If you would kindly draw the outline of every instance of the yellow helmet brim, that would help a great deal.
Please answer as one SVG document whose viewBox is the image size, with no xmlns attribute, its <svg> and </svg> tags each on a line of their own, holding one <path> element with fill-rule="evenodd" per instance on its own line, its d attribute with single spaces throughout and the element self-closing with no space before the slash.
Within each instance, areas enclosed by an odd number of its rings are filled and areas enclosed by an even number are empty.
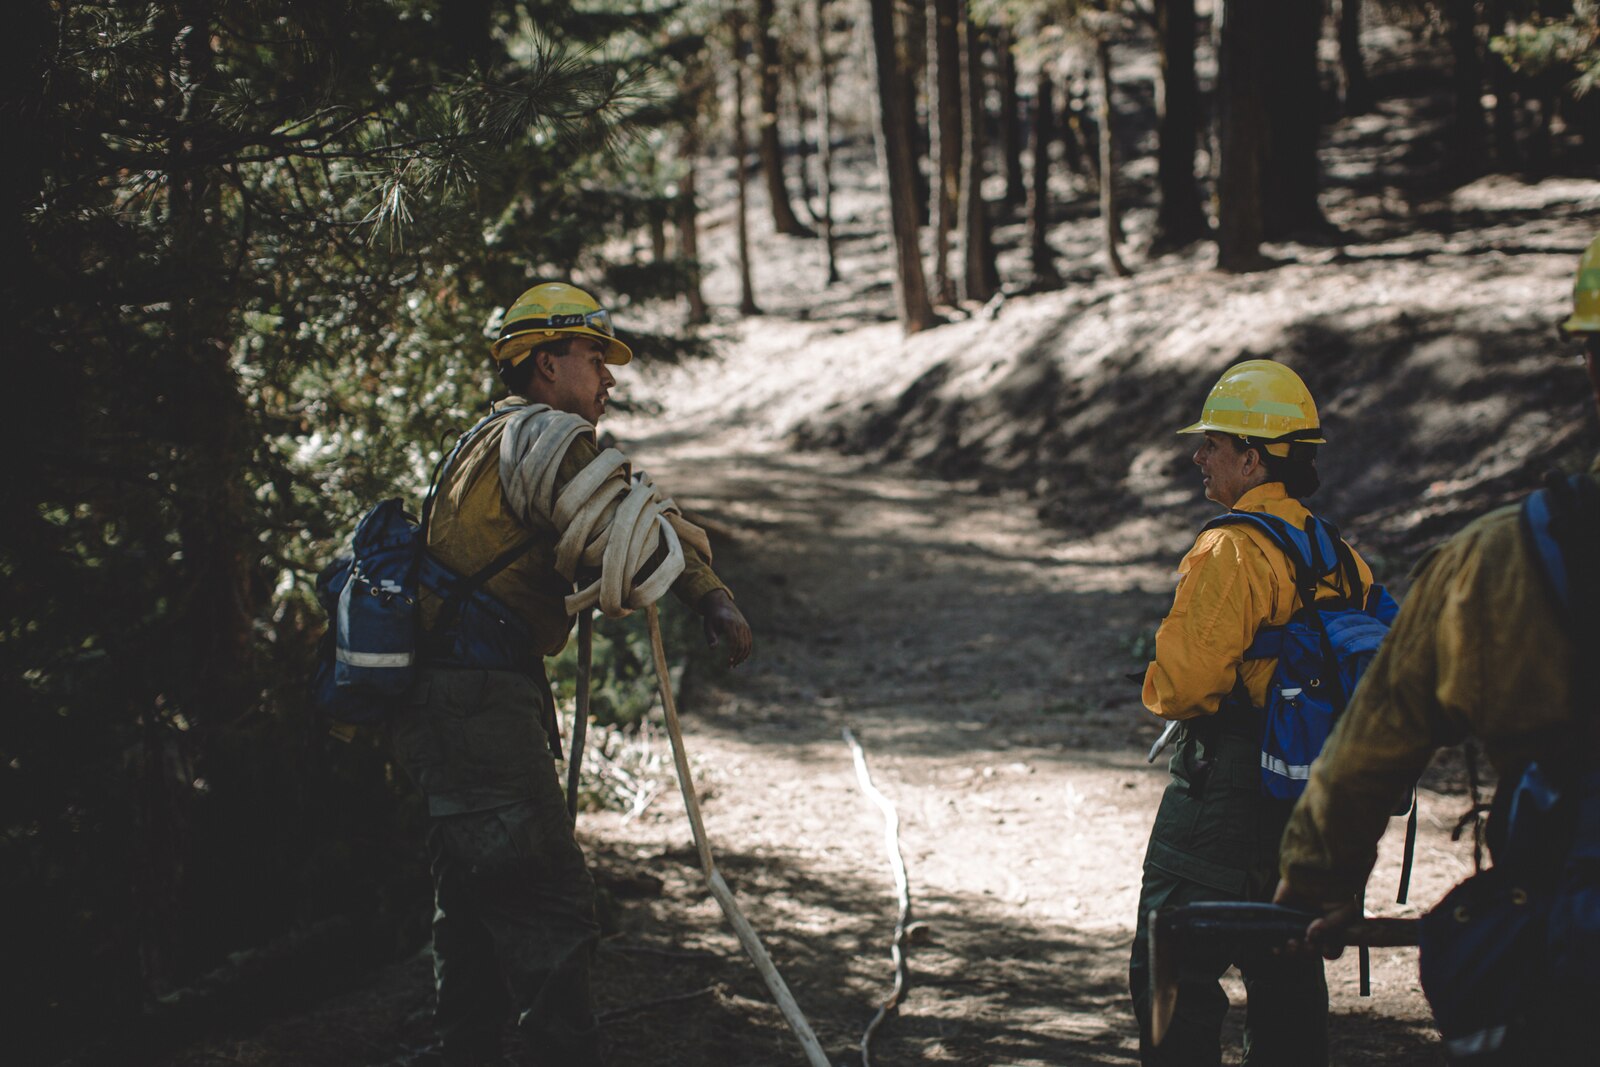
<svg viewBox="0 0 1600 1067">
<path fill-rule="evenodd" d="M 1243 438 L 1250 437 L 1271 440 L 1273 435 L 1265 433 L 1257 433 L 1253 434 L 1241 432 L 1237 427 L 1216 423 L 1203 419 L 1176 431 L 1177 434 L 1194 434 L 1210 432 L 1219 432 Z M 1314 444 L 1323 444 L 1327 443 L 1325 438 L 1319 436 L 1314 438 L 1296 437 L 1293 443 Z"/>
<path fill-rule="evenodd" d="M 628 364 L 633 356 L 631 348 L 621 340 L 587 327 L 573 327 L 554 330 L 537 330 L 516 334 L 497 342 L 493 347 L 493 355 L 496 361 L 516 366 L 538 345 L 567 336 L 585 336 L 594 338 L 606 344 L 605 363 L 619 366 Z"/>
<path fill-rule="evenodd" d="M 1600 316 L 1580 315 L 1575 313 L 1560 324 L 1559 328 L 1565 333 L 1571 335 L 1594 333 L 1600 333 Z"/>
</svg>

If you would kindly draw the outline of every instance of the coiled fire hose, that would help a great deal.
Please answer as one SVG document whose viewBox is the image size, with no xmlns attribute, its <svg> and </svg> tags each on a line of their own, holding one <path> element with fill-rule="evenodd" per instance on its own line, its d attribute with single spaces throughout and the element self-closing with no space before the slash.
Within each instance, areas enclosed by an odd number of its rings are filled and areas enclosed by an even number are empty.
<svg viewBox="0 0 1600 1067">
<path fill-rule="evenodd" d="M 593 607 L 597 605 L 609 617 L 622 617 L 641 607 L 645 611 L 664 714 L 680 788 L 707 886 L 757 969 L 803 1049 L 810 1067 L 831 1067 L 809 1023 L 716 866 L 703 823 L 677 713 L 656 603 L 684 570 L 684 541 L 710 560 L 710 543 L 704 531 L 688 522 L 642 471 L 627 477 L 627 460 L 616 449 L 607 449 L 576 474 L 556 497 L 553 487 L 561 461 L 577 435 L 593 432 L 591 425 L 577 416 L 536 405 L 513 417 L 502 438 L 501 467 L 507 500 L 520 513 L 545 515 L 558 530 L 556 570 L 573 581 L 580 566 L 600 569 L 599 577 L 565 599 L 566 611 L 579 619 L 580 660 L 578 705 L 569 771 L 569 810 L 575 813 L 583 731 L 586 727 Z M 667 552 L 646 580 L 638 580 L 663 544 Z"/>
</svg>

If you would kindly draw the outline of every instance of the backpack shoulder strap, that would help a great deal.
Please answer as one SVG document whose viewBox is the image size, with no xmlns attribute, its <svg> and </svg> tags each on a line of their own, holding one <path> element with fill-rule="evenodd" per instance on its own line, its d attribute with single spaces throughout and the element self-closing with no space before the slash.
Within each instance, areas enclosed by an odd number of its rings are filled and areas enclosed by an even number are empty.
<svg viewBox="0 0 1600 1067">
<path fill-rule="evenodd" d="M 1569 620 L 1587 591 L 1584 587 L 1592 582 L 1593 566 L 1586 566 L 1593 554 L 1594 539 L 1600 532 L 1600 492 L 1591 478 L 1581 475 L 1565 477 L 1552 473 L 1546 480 L 1546 486 L 1525 497 L 1520 514 L 1520 525 L 1533 546 L 1546 587 L 1563 615 Z"/>
<path fill-rule="evenodd" d="M 1314 550 L 1310 537 L 1287 521 L 1267 513 L 1231 511 L 1207 521 L 1201 532 L 1228 525 L 1241 525 L 1253 527 L 1263 532 L 1284 554 L 1290 564 L 1302 603 L 1308 603 L 1312 597 L 1316 579 L 1312 574 L 1314 567 L 1308 556 Z M 1283 640 L 1283 627 L 1262 624 L 1242 657 L 1247 660 L 1274 659 L 1281 655 Z"/>
<path fill-rule="evenodd" d="M 1286 520 L 1263 512 L 1245 512 L 1234 511 L 1215 517 L 1206 523 L 1201 532 L 1227 525 L 1248 525 L 1262 531 L 1286 556 L 1294 573 L 1295 586 L 1301 597 L 1302 604 L 1308 604 L 1313 600 L 1316 581 L 1325 570 L 1319 570 L 1320 556 L 1315 533 L 1299 529 Z M 1312 525 L 1314 515 L 1307 525 Z"/>
<path fill-rule="evenodd" d="M 1344 540 L 1334 524 L 1314 515 L 1313 520 L 1317 522 L 1332 551 L 1336 569 L 1342 574 L 1344 589 L 1351 604 L 1365 608 L 1371 591 L 1363 581 L 1352 549 Z"/>
<path fill-rule="evenodd" d="M 426 549 L 422 554 L 423 585 L 444 599 L 433 629 L 440 631 L 457 620 L 471 597 L 489 580 L 525 554 L 537 539 L 537 535 L 530 535 L 501 553 L 471 575 L 465 576 L 459 575 Z"/>
<path fill-rule="evenodd" d="M 1563 476 L 1554 471 L 1546 476 L 1546 486 L 1526 497 L 1520 511 L 1520 525 L 1533 546 L 1543 581 L 1554 602 L 1563 626 L 1576 643 L 1587 628 L 1581 624 L 1581 613 L 1600 601 L 1600 558 L 1593 548 L 1600 539 L 1600 489 L 1592 477 L 1581 475 Z M 1600 705 L 1600 676 L 1579 666 L 1593 650 L 1574 647 L 1572 696 L 1576 710 L 1593 718 L 1593 709 Z"/>
</svg>

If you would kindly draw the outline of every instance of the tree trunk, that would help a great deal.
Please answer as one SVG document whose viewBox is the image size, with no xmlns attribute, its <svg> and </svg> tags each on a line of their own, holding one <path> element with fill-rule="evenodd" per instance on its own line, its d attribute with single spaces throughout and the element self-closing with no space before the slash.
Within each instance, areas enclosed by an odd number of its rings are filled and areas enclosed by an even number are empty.
<svg viewBox="0 0 1600 1067">
<path fill-rule="evenodd" d="M 1493 52 L 1487 59 L 1490 81 L 1495 101 L 1492 116 L 1492 125 L 1495 161 L 1501 171 L 1517 169 L 1521 161 L 1517 137 L 1518 127 L 1517 87 L 1513 72 L 1502 56 Z M 1485 7 L 1485 16 L 1491 35 L 1504 33 L 1507 22 L 1507 0 L 1489 0 Z"/>
<path fill-rule="evenodd" d="M 1156 0 L 1160 77 L 1158 88 L 1158 170 L 1159 204 L 1152 251 L 1180 249 L 1204 237 L 1208 228 L 1195 175 L 1195 161 L 1197 144 L 1198 88 L 1195 67 L 1196 18 L 1194 0 Z"/>
<path fill-rule="evenodd" d="M 669 205 L 665 198 L 653 195 L 646 205 L 648 234 L 653 264 L 664 264 L 668 258 L 666 224 Z M 658 177 L 659 167 L 655 156 L 649 156 L 644 164 L 647 188 L 660 188 Z"/>
<path fill-rule="evenodd" d="M 1060 130 L 1064 161 L 1073 173 L 1092 178 L 1095 173 L 1088 160 L 1090 154 L 1086 148 L 1082 126 L 1083 101 L 1074 92 L 1070 79 L 1064 87 L 1062 115 Z"/>
<path fill-rule="evenodd" d="M 928 44 L 928 12 L 922 0 L 896 0 L 897 18 L 901 20 L 897 30 L 903 82 L 907 89 L 913 124 L 913 140 L 916 205 L 919 226 L 928 224 L 931 219 L 931 166 L 925 168 L 924 163 L 930 159 L 932 142 L 933 106 L 931 94 L 925 116 L 917 106 L 917 86 L 926 87 L 929 61 Z"/>
<path fill-rule="evenodd" d="M 1018 77 L 1010 32 L 1002 24 L 992 33 L 998 62 L 998 72 L 1000 88 L 1000 114 L 999 118 L 1006 179 L 1006 191 L 1005 200 L 1008 205 L 1023 205 L 1027 198 L 1022 159 L 1022 125 L 1017 81 Z"/>
<path fill-rule="evenodd" d="M 818 64 L 818 92 L 817 131 L 820 213 L 819 222 L 825 250 L 826 266 L 826 284 L 834 284 L 840 280 L 837 262 L 832 203 L 833 188 L 832 153 L 833 128 L 832 121 L 832 96 L 833 62 L 828 49 L 827 0 L 813 0 Z"/>
<path fill-rule="evenodd" d="M 1338 36 L 1341 96 L 1344 114 L 1350 116 L 1366 114 L 1372 111 L 1376 103 L 1361 51 L 1360 26 L 1361 22 L 1362 0 L 1339 0 Z"/>
<path fill-rule="evenodd" d="M 933 204 L 935 286 L 939 303 L 954 304 L 957 295 L 954 275 L 950 268 L 950 238 L 957 224 L 961 184 L 962 128 L 959 16 L 959 0 L 930 0 L 932 8 L 928 21 L 931 40 L 929 47 L 930 64 L 929 89 L 934 170 L 937 186 Z"/>
<path fill-rule="evenodd" d="M 1086 166 L 1085 172 L 1090 179 L 1097 196 L 1101 176 L 1099 150 L 1099 129 L 1090 100 L 1087 83 L 1069 91 L 1070 117 L 1067 130 L 1075 142 L 1074 155 L 1079 155 Z"/>
<path fill-rule="evenodd" d="M 899 77 L 893 0 L 869 0 L 873 40 L 873 57 L 878 98 L 876 138 L 881 163 L 885 172 L 892 232 L 896 248 L 896 287 L 900 319 L 905 334 L 915 333 L 938 322 L 928 298 L 920 254 L 916 208 L 912 192 L 915 162 L 911 140 L 911 110 L 903 80 Z"/>
<path fill-rule="evenodd" d="M 1451 170 L 1464 181 L 1482 173 L 1486 134 L 1486 124 L 1481 101 L 1483 76 L 1483 66 L 1478 49 L 1475 0 L 1444 0 L 1446 32 L 1453 60 L 1452 81 L 1454 104 L 1450 136 Z"/>
<path fill-rule="evenodd" d="M 1118 245 L 1122 238 L 1120 208 L 1116 194 L 1118 169 L 1115 158 L 1110 40 L 1102 35 L 1096 42 L 1097 71 L 1100 84 L 1099 91 L 1100 202 L 1108 266 L 1114 277 L 1126 277 L 1130 273 L 1119 256 Z"/>
<path fill-rule="evenodd" d="M 810 115 L 804 86 L 802 65 L 791 57 L 784 65 L 789 98 L 791 102 L 791 126 L 797 133 L 796 146 L 796 158 L 799 181 L 799 199 L 815 222 L 815 214 L 810 207 L 814 194 L 811 175 L 811 149 L 806 131 L 811 128 Z"/>
<path fill-rule="evenodd" d="M 734 118 L 734 145 L 737 197 L 737 251 L 740 279 L 740 299 L 739 310 L 742 315 L 755 315 L 761 312 L 754 298 L 749 243 L 748 214 L 748 148 L 745 118 L 744 53 L 744 23 L 736 5 L 730 12 L 730 30 L 733 40 Z"/>
<path fill-rule="evenodd" d="M 791 205 L 785 179 L 783 155 L 778 126 L 778 113 L 782 70 L 775 17 L 775 0 L 756 0 L 759 71 L 759 100 L 761 109 L 758 142 L 761 165 L 775 230 L 778 234 L 806 237 L 815 235 L 797 219 Z"/>
<path fill-rule="evenodd" d="M 1527 150 L 1525 154 L 1525 167 L 1530 177 L 1541 178 L 1549 175 L 1554 159 L 1554 145 L 1551 123 L 1555 113 L 1558 89 L 1551 85 L 1552 77 L 1547 73 L 1537 79 L 1531 87 L 1529 102 L 1535 111 L 1527 140 Z"/>
<path fill-rule="evenodd" d="M 1262 95 L 1266 116 L 1266 133 L 1261 160 L 1261 182 L 1263 238 L 1280 241 L 1309 231 L 1327 230 L 1328 224 L 1318 202 L 1321 99 L 1317 44 L 1323 22 L 1323 0 L 1275 0 L 1265 6 L 1261 43 L 1264 83 Z"/>
<path fill-rule="evenodd" d="M 1217 196 L 1218 212 L 1218 269 L 1237 272 L 1259 269 L 1268 264 L 1259 252 L 1262 237 L 1261 202 L 1261 155 L 1266 129 L 1262 98 L 1262 8 L 1278 0 L 1221 0 L 1217 23 L 1219 73 L 1217 95 L 1219 131 Z"/>
<path fill-rule="evenodd" d="M 1061 279 L 1054 263 L 1054 255 L 1047 242 L 1050 208 L 1048 181 L 1050 170 L 1050 147 L 1054 133 L 1053 85 L 1047 70 L 1041 68 L 1037 78 L 1031 129 L 1032 169 L 1027 206 L 1027 219 L 1032 287 L 1040 290 L 1060 286 Z"/>
<path fill-rule="evenodd" d="M 215 17 L 208 0 L 187 0 L 172 10 L 171 151 L 166 173 L 173 290 L 166 342 L 174 382 L 172 439 L 176 448 L 172 500 L 178 566 L 169 617 L 174 623 L 172 658 L 178 670 L 167 704 L 136 709 L 143 722 L 139 755 L 140 942 L 146 995 L 166 992 L 184 947 L 183 913 L 190 845 L 189 737 L 170 723 L 177 714 L 207 733 L 237 719 L 253 696 L 240 686 L 248 677 L 253 614 L 249 588 L 254 545 L 251 532 L 240 528 L 240 517 L 250 514 L 243 477 L 249 454 L 249 416 L 231 360 L 231 282 L 222 226 L 224 174 L 208 161 L 218 129 L 219 78 L 212 46 Z"/>
<path fill-rule="evenodd" d="M 10 133 L 8 150 L 0 165 L 0 271 L 6 272 L 7 284 L 0 288 L 0 314 L 13 324 L 22 321 L 24 311 L 45 298 L 38 291 L 46 279 L 23 267 L 32 255 L 25 219 L 45 181 L 44 97 L 50 90 L 46 84 L 47 57 L 52 56 L 52 10 L 43 4 L 17 5 L 10 12 L 8 44 L 15 62 L 0 66 L 0 112 Z M 26 508 L 32 520 L 38 521 L 37 507 L 14 496 L 9 503 Z M 14 470 L 11 476 L 30 481 L 34 473 Z M 40 407 L 34 406 L 29 420 L 48 414 Z M 13 423 L 11 431 L 29 434 Z"/>
<path fill-rule="evenodd" d="M 985 302 L 998 290 L 998 277 L 990 234 L 990 226 L 982 191 L 985 143 L 983 55 L 982 28 L 972 20 L 968 4 L 963 0 L 959 23 L 963 38 L 962 50 L 964 171 L 960 191 L 959 211 L 963 240 L 963 268 L 961 282 L 961 297 L 965 300 Z"/>
<path fill-rule="evenodd" d="M 680 258 L 684 261 L 686 274 L 683 293 L 688 303 L 688 324 L 692 326 L 704 325 L 710 321 L 709 311 L 702 290 L 702 270 L 699 259 L 698 235 L 697 170 L 700 149 L 699 110 L 697 106 L 693 115 L 684 125 L 680 146 L 680 157 L 685 167 L 675 206 L 675 224 L 678 236 Z"/>
</svg>

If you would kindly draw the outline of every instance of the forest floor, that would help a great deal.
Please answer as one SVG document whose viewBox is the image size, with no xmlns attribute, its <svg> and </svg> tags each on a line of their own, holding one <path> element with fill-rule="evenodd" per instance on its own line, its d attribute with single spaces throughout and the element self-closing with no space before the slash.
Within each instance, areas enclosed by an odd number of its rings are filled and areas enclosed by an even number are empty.
<svg viewBox="0 0 1600 1067">
<path fill-rule="evenodd" d="M 712 529 L 717 563 L 756 630 L 756 654 L 734 672 L 697 664 L 685 684 L 685 726 L 718 861 L 835 1063 L 859 1064 L 859 1036 L 893 983 L 888 951 L 897 912 L 881 817 L 858 785 L 844 728 L 859 737 L 877 785 L 897 807 L 915 917 L 908 998 L 874 1043 L 875 1064 L 1056 1065 L 1136 1062 L 1138 1052 L 1125 981 L 1144 843 L 1167 773 L 1143 758 L 1159 730 L 1127 675 L 1144 669 L 1182 550 L 1209 511 L 1173 430 L 1190 418 L 1219 370 L 1248 354 L 1281 356 L 1307 376 L 1331 426 L 1321 507 L 1337 518 L 1383 577 L 1403 589 L 1405 567 L 1432 540 L 1531 486 L 1547 462 L 1581 460 L 1599 438 L 1575 362 L 1550 336 L 1600 204 L 1594 177 L 1488 178 L 1454 188 L 1438 171 L 1435 134 L 1443 108 L 1395 62 L 1376 68 L 1384 109 L 1328 129 L 1326 209 L 1343 234 L 1335 241 L 1271 247 L 1285 266 L 1238 278 L 1209 270 L 1210 246 L 1148 262 L 1137 251 L 1149 208 L 1134 196 L 1131 280 L 1096 273 L 1095 220 L 1079 185 L 1063 176 L 1061 220 L 1051 235 L 1072 281 L 1067 289 L 950 311 L 954 323 L 904 341 L 895 327 L 880 195 L 866 147 L 848 153 L 840 211 L 845 282 L 824 288 L 818 244 L 758 233 L 757 291 L 764 317 L 723 321 L 718 355 L 704 361 L 621 372 L 633 413 L 607 423 L 632 456 Z M 804 1062 L 779 1013 L 702 885 L 683 810 L 670 788 L 640 815 L 585 813 L 579 832 L 605 894 L 608 932 L 594 981 L 612 1063 L 622 1067 L 749 1067 Z M 426 1039 L 430 974 L 425 954 L 314 1010 L 194 1043 L 169 1064 L 396 1064 Z M 1330 966 L 1333 1062 L 1381 1066 L 1442 1063 L 1410 949 L 1373 952 L 1373 997 L 1359 998 L 1354 954 Z M 1423 780 L 1412 904 L 1394 904 L 1402 821 L 1385 837 L 1368 904 L 1379 915 L 1417 915 L 1472 869 L 1472 842 L 1450 836 L 1468 801 L 1460 752 L 1445 752 Z M 708 215 L 709 296 L 732 305 L 730 208 Z M 1020 272 L 1020 225 L 1001 226 L 1003 273 Z M 1134 65 L 1124 72 L 1131 100 L 1149 88 Z M 1229 1062 L 1236 1062 L 1240 1011 L 1232 1011 Z M 1243 986 L 1225 981 L 1237 1009 Z"/>
</svg>

